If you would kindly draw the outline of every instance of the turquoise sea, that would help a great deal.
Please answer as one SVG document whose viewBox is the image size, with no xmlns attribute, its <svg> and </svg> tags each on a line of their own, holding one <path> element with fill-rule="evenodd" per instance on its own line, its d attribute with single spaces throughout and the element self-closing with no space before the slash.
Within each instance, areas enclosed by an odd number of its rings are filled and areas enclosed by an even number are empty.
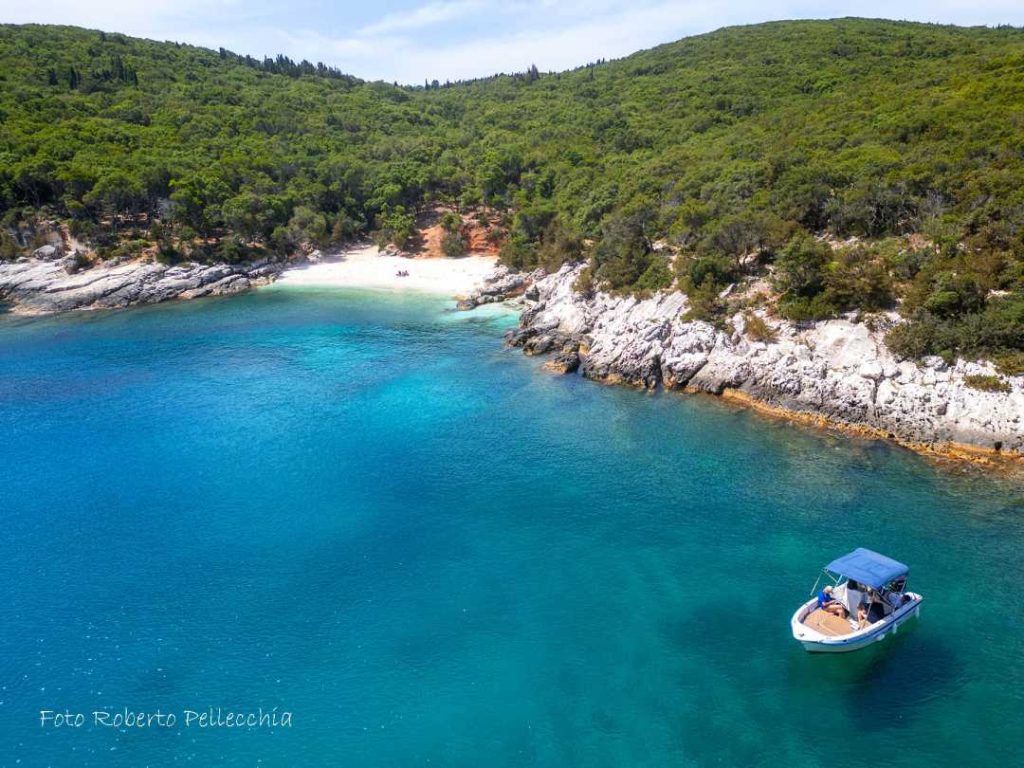
<svg viewBox="0 0 1024 768">
<path fill-rule="evenodd" d="M 235 298 L 45 319 L 0 318 L 0 766 L 855 766 L 1019 766 L 1024 748 L 1024 600 L 1020 597 L 1024 482 L 933 463 L 884 444 L 851 440 L 770 421 L 702 397 L 646 394 L 552 375 L 500 342 L 508 314 L 456 314 L 435 298 L 277 288 Z M 844 656 L 809 656 L 789 637 L 789 615 L 809 593 L 822 563 L 860 544 L 910 563 L 910 585 L 927 598 L 919 621 L 875 649 Z M 185 726 L 185 712 L 289 712 L 290 726 Z M 119 728 L 94 725 L 93 710 L 115 715 L 125 711 L 176 713 L 177 725 Z M 40 710 L 85 715 L 81 728 L 40 725 Z"/>
</svg>

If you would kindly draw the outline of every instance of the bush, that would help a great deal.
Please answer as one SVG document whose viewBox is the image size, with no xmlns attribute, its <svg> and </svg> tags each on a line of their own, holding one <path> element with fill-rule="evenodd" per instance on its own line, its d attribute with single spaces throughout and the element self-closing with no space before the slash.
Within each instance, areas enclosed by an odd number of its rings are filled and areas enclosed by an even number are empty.
<svg viewBox="0 0 1024 768">
<path fill-rule="evenodd" d="M 443 253 L 449 257 L 458 257 L 464 255 L 467 251 L 468 247 L 468 243 L 465 237 L 458 231 L 449 231 L 444 234 L 441 241 L 441 248 Z"/>
<path fill-rule="evenodd" d="M 826 265 L 831 261 L 832 251 L 828 244 L 817 240 L 807 232 L 800 232 L 791 239 L 777 257 L 773 283 L 784 299 L 801 299 L 806 300 L 815 299 L 826 287 Z"/>
<path fill-rule="evenodd" d="M 633 290 L 645 293 L 658 291 L 670 288 L 673 282 L 674 278 L 667 259 L 660 254 L 654 253 L 650 256 L 649 264 L 647 268 L 634 283 Z"/>
<path fill-rule="evenodd" d="M 979 390 L 989 392 L 998 392 L 1005 393 L 1011 391 L 1010 384 L 998 376 L 990 375 L 975 374 L 965 376 L 964 381 L 970 387 Z"/>
<path fill-rule="evenodd" d="M 8 261 L 16 259 L 20 254 L 20 250 L 16 241 L 8 232 L 0 232 L 0 261 Z"/>
<path fill-rule="evenodd" d="M 831 303 L 830 297 L 826 293 L 821 293 L 812 298 L 797 296 L 781 298 L 778 305 L 779 314 L 783 317 L 796 322 L 805 322 L 822 320 L 834 317 L 837 312 L 837 307 Z"/>
<path fill-rule="evenodd" d="M 450 211 L 443 214 L 439 222 L 441 227 L 448 233 L 458 233 L 462 226 L 462 218 L 456 213 Z"/>
<path fill-rule="evenodd" d="M 752 340 L 761 342 L 770 343 L 775 342 L 778 336 L 777 331 L 766 323 L 763 318 L 751 312 L 744 313 L 745 327 L 745 335 Z"/>
<path fill-rule="evenodd" d="M 362 232 L 365 227 L 365 222 L 359 220 L 353 217 L 346 212 L 344 211 L 338 213 L 332 225 L 330 239 L 330 243 L 340 243 L 358 236 Z"/>
<path fill-rule="evenodd" d="M 934 287 L 922 303 L 923 309 L 938 317 L 956 317 L 980 310 L 984 304 L 984 292 L 972 277 L 951 272 L 942 272 L 937 275 L 933 282 Z"/>
<path fill-rule="evenodd" d="M 1008 376 L 1024 376 L 1024 352 L 1005 352 L 992 357 L 999 372 Z"/>
<path fill-rule="evenodd" d="M 1005 359 L 1007 367 L 1019 366 L 1024 347 L 1024 298 L 1005 297 L 991 300 L 984 310 L 961 317 L 939 317 L 925 310 L 917 310 L 907 322 L 891 330 L 887 336 L 886 343 L 897 355 L 914 358 L 932 354 L 950 358 L 958 356 L 972 358 Z"/>
<path fill-rule="evenodd" d="M 374 238 L 377 245 L 383 247 L 392 244 L 402 250 L 406 250 L 410 245 L 416 233 L 415 220 L 412 214 L 407 213 L 403 206 L 397 206 L 380 215 L 378 223 L 379 227 Z"/>
<path fill-rule="evenodd" d="M 829 303 L 841 310 L 859 310 L 869 312 L 874 312 L 891 308 L 895 302 L 895 291 L 893 281 L 886 265 L 873 252 L 865 248 L 854 248 L 841 253 L 836 261 L 830 265 L 826 278 L 826 291 Z"/>
<path fill-rule="evenodd" d="M 593 273 L 589 265 L 582 269 L 574 282 L 573 287 L 574 291 L 583 295 L 588 298 L 592 297 L 596 290 L 595 282 L 593 278 Z"/>
<path fill-rule="evenodd" d="M 719 292 L 737 279 L 733 266 L 730 260 L 722 256 L 704 254 L 700 255 L 689 254 L 678 258 L 675 265 L 676 273 L 684 290 L 690 291 L 708 281 L 719 287 Z"/>
<path fill-rule="evenodd" d="M 910 321 L 897 325 L 888 331 L 885 337 L 886 346 L 898 357 L 913 359 L 919 359 L 925 356 L 936 353 L 937 330 L 934 323 L 923 321 Z"/>
<path fill-rule="evenodd" d="M 556 271 L 562 264 L 578 262 L 582 257 L 584 252 L 583 239 L 575 229 L 563 222 L 561 218 L 557 217 L 550 221 L 541 237 L 541 242 L 537 252 L 539 264 L 550 272 Z"/>
<path fill-rule="evenodd" d="M 306 206 L 298 206 L 294 210 L 288 226 L 291 231 L 293 240 L 300 244 L 305 243 L 317 247 L 323 247 L 327 245 L 330 239 L 327 221 L 324 215 Z"/>
<path fill-rule="evenodd" d="M 295 233 L 291 228 L 283 226 L 276 226 L 272 232 L 270 240 L 273 249 L 279 256 L 288 256 L 294 253 L 298 247 L 298 243 L 295 238 Z"/>
<path fill-rule="evenodd" d="M 725 307 L 724 303 L 719 297 L 721 291 L 718 285 L 710 279 L 706 279 L 703 283 L 686 291 L 690 306 L 683 316 L 684 321 L 699 320 L 714 323 L 720 320 Z"/>
<path fill-rule="evenodd" d="M 511 269 L 517 270 L 530 269 L 536 266 L 536 252 L 534 246 L 525 238 L 519 235 L 514 235 L 508 238 L 499 251 L 499 262 Z"/>
<path fill-rule="evenodd" d="M 240 238 L 236 237 L 228 237 L 221 240 L 218 246 L 217 252 L 219 259 L 227 263 L 238 263 L 244 261 L 248 254 L 247 248 Z"/>
<path fill-rule="evenodd" d="M 602 226 L 602 237 L 594 251 L 594 273 L 599 282 L 613 291 L 628 291 L 635 288 L 639 279 L 651 267 L 652 249 L 646 234 L 646 226 L 650 217 L 649 211 L 641 210 L 636 212 L 615 214 L 607 218 Z"/>
</svg>

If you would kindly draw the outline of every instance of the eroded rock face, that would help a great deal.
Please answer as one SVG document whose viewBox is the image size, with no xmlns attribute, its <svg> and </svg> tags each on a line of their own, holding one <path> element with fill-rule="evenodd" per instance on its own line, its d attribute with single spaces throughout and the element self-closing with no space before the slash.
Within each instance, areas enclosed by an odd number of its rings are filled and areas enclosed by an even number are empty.
<svg viewBox="0 0 1024 768">
<path fill-rule="evenodd" d="M 641 300 L 598 293 L 588 297 L 572 290 L 580 267 L 565 266 L 559 272 L 534 280 L 526 295 L 536 296 L 523 313 L 519 328 L 509 334 L 508 341 L 532 354 L 555 353 L 550 369 L 573 371 L 577 366 L 559 362 L 569 349 L 575 353 L 581 374 L 590 378 L 651 388 L 659 386 L 720 394 L 728 388 L 786 410 L 821 415 L 837 423 L 868 427 L 908 443 L 932 444 L 957 443 L 1024 453 L 1024 377 L 1007 377 L 1011 392 L 982 392 L 966 385 L 966 375 L 996 373 L 989 363 L 960 361 L 951 367 L 936 357 L 918 363 L 896 359 L 883 343 L 884 332 L 841 318 L 801 327 L 764 317 L 776 334 L 774 342 L 752 341 L 746 337 L 742 314 L 730 319 L 734 332 L 727 333 L 701 321 L 682 321 L 689 302 L 677 291 Z"/>
<path fill-rule="evenodd" d="M 186 298 L 233 293 L 271 281 L 283 267 L 275 263 L 263 262 L 240 265 L 200 265 L 196 264 L 172 266 L 155 263 L 102 264 L 88 269 L 80 269 L 76 260 L 69 257 L 53 261 L 27 261 L 0 265 L 0 298 L 12 304 L 15 311 L 28 314 L 39 314 L 84 309 L 119 308 L 140 304 L 151 304 L 175 298 Z"/>
</svg>

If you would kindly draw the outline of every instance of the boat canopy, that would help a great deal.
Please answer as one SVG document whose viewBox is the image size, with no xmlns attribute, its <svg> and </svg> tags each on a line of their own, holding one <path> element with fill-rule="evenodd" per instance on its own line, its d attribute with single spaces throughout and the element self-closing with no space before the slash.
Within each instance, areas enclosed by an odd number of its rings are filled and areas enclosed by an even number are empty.
<svg viewBox="0 0 1024 768">
<path fill-rule="evenodd" d="M 858 548 L 852 552 L 834 560 L 826 566 L 827 570 L 864 584 L 875 589 L 880 588 L 897 578 L 906 575 L 909 571 L 908 566 L 871 550 L 864 548 Z"/>
</svg>

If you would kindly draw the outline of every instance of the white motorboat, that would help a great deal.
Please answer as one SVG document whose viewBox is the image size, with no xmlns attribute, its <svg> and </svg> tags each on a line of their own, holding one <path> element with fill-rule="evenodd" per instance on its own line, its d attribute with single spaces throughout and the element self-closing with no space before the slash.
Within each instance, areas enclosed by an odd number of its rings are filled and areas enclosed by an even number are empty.
<svg viewBox="0 0 1024 768">
<path fill-rule="evenodd" d="M 812 591 L 816 595 L 797 609 L 791 620 L 792 635 L 809 652 L 847 652 L 861 649 L 896 633 L 901 625 L 910 618 L 919 615 L 923 597 L 919 594 L 905 590 L 909 570 L 906 565 L 871 550 L 859 548 L 827 564 Z M 826 586 L 819 592 L 816 587 L 825 578 Z"/>
</svg>

